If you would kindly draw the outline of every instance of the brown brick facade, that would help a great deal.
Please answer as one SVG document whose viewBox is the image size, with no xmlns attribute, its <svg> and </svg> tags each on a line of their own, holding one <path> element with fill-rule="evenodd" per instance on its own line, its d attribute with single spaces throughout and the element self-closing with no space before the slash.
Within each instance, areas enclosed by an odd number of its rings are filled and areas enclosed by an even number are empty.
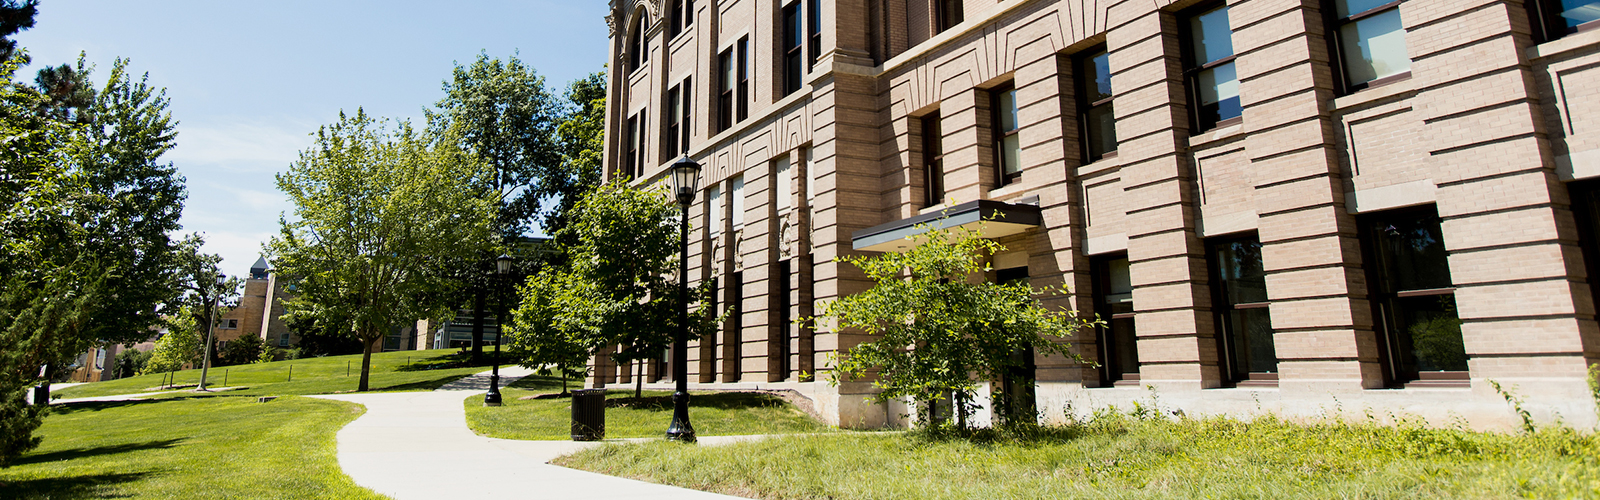
<svg viewBox="0 0 1600 500">
<path fill-rule="evenodd" d="M 1272 411 L 1299 417 L 1331 412 L 1417 415 L 1439 424 L 1460 415 L 1479 427 L 1511 427 L 1515 418 L 1488 381 L 1515 388 L 1537 419 L 1587 426 L 1597 420 L 1583 375 L 1600 357 L 1600 336 L 1584 253 L 1594 242 L 1573 207 L 1583 180 L 1600 176 L 1600 113 L 1600 31 L 1584 31 L 1542 42 L 1520 0 L 1408 0 L 1398 5 L 1410 75 L 1346 91 L 1325 3 L 1317 0 L 1234 0 L 1227 2 L 1242 118 L 1200 131 L 1191 118 L 1187 20 L 1198 2 L 1087 0 L 966 0 L 963 23 L 939 33 L 930 0 L 693 0 L 693 24 L 668 41 L 669 0 L 614 0 L 607 147 L 608 179 L 621 173 L 628 119 L 643 116 L 647 182 L 659 181 L 678 152 L 665 150 L 667 90 L 693 78 L 689 155 L 706 166 L 692 216 L 690 280 L 718 279 L 720 308 L 737 307 L 737 318 L 718 337 L 690 341 L 690 381 L 702 388 L 791 388 L 813 397 L 822 415 L 844 426 L 904 423 L 905 405 L 872 406 L 867 382 L 826 383 L 830 357 L 866 339 L 820 325 L 816 333 L 784 322 L 819 311 L 819 303 L 871 286 L 859 270 L 832 259 L 856 253 L 851 233 L 948 207 L 925 206 L 921 118 L 937 111 L 942 134 L 944 192 L 951 204 L 983 199 L 1039 206 L 1043 224 L 1000 241 L 1010 249 L 995 261 L 1022 262 L 1035 285 L 1067 284 L 1073 292 L 1046 305 L 1105 315 L 1090 259 L 1126 254 L 1137 335 L 1138 383 L 1111 385 L 1101 370 L 1060 359 L 1037 358 L 1038 402 L 1045 419 L 1112 404 L 1126 406 L 1151 394 L 1191 415 Z M 1377 283 L 1371 221 L 1417 207 L 1432 208 L 1447 255 L 1449 289 L 1419 292 L 1451 297 L 1467 364 L 1459 379 L 1397 376 L 1390 285 Z M 1240 378 L 1229 366 L 1240 347 L 1230 347 L 1213 246 L 1235 236 L 1258 242 L 1274 369 L 1264 377 Z M 1108 51 L 1115 110 L 1116 154 L 1086 162 L 1076 58 L 1099 46 Z M 798 92 L 782 96 L 780 10 L 821 8 L 821 54 Z M 750 39 L 748 118 L 717 130 L 718 54 Z M 1000 185 L 991 90 L 1015 87 L 1022 173 L 1018 182 Z M 628 71 L 628 39 L 643 18 L 648 61 Z M 590 383 L 632 383 L 631 368 L 601 364 Z M 1072 340 L 1087 360 L 1105 353 L 1095 331 Z M 646 382 L 663 383 L 667 372 L 651 366 Z"/>
</svg>

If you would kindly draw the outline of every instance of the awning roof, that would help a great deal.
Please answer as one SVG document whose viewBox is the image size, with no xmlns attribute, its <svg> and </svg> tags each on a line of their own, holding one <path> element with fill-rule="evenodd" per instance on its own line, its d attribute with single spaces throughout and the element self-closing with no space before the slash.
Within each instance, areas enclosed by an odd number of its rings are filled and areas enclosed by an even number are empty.
<svg viewBox="0 0 1600 500">
<path fill-rule="evenodd" d="M 979 234 L 984 238 L 995 239 L 1018 234 L 1042 224 L 1042 214 L 1039 206 L 1028 204 L 1012 204 L 996 201 L 981 200 L 962 204 L 937 212 L 917 216 L 872 227 L 852 233 L 853 249 L 866 251 L 889 252 L 900 252 L 911 248 L 916 241 L 908 238 L 922 233 L 931 228 L 951 229 L 965 227 L 975 227 L 983 221 Z"/>
</svg>

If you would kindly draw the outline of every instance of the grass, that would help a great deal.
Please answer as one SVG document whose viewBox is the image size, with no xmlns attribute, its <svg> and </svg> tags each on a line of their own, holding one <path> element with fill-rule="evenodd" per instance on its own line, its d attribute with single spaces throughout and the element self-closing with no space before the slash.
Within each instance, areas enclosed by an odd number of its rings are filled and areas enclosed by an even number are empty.
<svg viewBox="0 0 1600 500">
<path fill-rule="evenodd" d="M 320 498 L 379 499 L 383 497 L 356 485 L 340 470 L 336 457 L 334 433 L 363 412 L 359 405 L 300 397 L 286 398 L 263 404 L 247 398 L 219 395 L 131 402 L 85 403 L 57 406 L 35 435 L 45 438 L 40 448 L 23 456 L 12 468 L 0 470 L 0 499 L 123 498 Z"/>
<path fill-rule="evenodd" d="M 702 490 L 766 499 L 1025 498 L 1600 498 L 1600 437 L 1564 429 L 1544 429 L 1531 434 L 1478 433 L 1460 429 L 1425 429 L 1413 423 L 1396 426 L 1342 422 L 1290 423 L 1268 416 L 1249 422 L 1223 418 L 1173 420 L 1105 413 L 1087 422 L 1038 430 L 1025 436 L 931 434 L 839 434 L 789 437 L 711 447 L 687 447 L 671 443 L 613 444 L 557 459 L 559 465 Z"/>
<path fill-rule="evenodd" d="M 215 388 L 226 385 L 249 387 L 244 390 L 228 393 L 241 396 L 326 394 L 354 391 L 358 385 L 362 355 L 357 354 L 212 368 L 208 375 L 208 386 Z M 464 358 L 455 354 L 455 349 L 423 351 L 399 351 L 373 354 L 369 385 L 372 391 L 418 391 L 433 390 L 461 377 L 486 370 L 488 366 L 462 366 Z M 53 392 L 53 396 L 64 398 L 94 397 L 160 391 L 166 375 L 154 374 L 75 386 Z M 200 369 L 174 372 L 172 378 L 177 386 L 198 384 Z"/>
<path fill-rule="evenodd" d="M 465 403 L 468 425 L 478 434 L 495 438 L 529 440 L 567 440 L 571 438 L 571 408 L 569 399 L 519 400 L 520 397 L 560 391 L 560 379 L 541 377 L 526 377 L 502 390 L 504 406 L 496 408 L 482 407 L 481 398 L 468 398 Z M 824 432 L 830 430 L 777 396 L 751 393 L 691 393 L 690 421 L 699 436 L 809 433 Z M 662 437 L 671 420 L 670 391 L 644 391 L 645 403 L 606 409 L 606 438 L 637 438 Z M 633 390 L 608 390 L 609 404 L 619 404 L 618 398 L 632 398 Z"/>
</svg>

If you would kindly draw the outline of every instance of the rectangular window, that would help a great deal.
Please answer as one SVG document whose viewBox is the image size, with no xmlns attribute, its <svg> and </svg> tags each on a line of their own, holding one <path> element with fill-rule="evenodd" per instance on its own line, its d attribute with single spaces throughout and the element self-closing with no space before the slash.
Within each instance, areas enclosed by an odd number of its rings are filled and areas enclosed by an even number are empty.
<svg viewBox="0 0 1600 500">
<path fill-rule="evenodd" d="M 923 148 L 922 152 L 924 183 L 925 207 L 936 206 L 943 202 L 945 195 L 944 186 L 942 138 L 942 129 L 940 123 L 940 115 L 937 111 L 921 118 L 922 144 Z"/>
<path fill-rule="evenodd" d="M 694 0 L 683 0 L 683 6 L 682 17 L 685 30 L 693 26 L 694 15 Z"/>
<path fill-rule="evenodd" d="M 286 347 L 290 345 L 290 334 L 286 332 L 280 335 L 278 345 L 281 347 Z"/>
<path fill-rule="evenodd" d="M 708 189 L 707 200 L 707 225 L 711 235 L 716 235 L 721 233 L 723 229 L 722 221 L 724 217 L 722 199 L 722 193 L 720 185 L 713 185 Z"/>
<path fill-rule="evenodd" d="M 1032 422 L 1037 420 L 1037 409 L 1035 389 L 1037 368 L 1034 360 L 1035 352 L 1031 346 L 1013 350 L 1008 364 L 1004 367 L 1000 378 L 999 397 L 997 401 L 997 415 L 1002 421 L 1016 419 Z M 1030 276 L 1027 266 L 996 270 L 996 282 L 1003 285 L 1016 283 L 1029 284 Z"/>
<path fill-rule="evenodd" d="M 738 68 L 737 75 L 738 79 L 736 121 L 744 121 L 748 116 L 750 73 L 750 59 L 748 37 L 740 39 L 737 45 Z"/>
<path fill-rule="evenodd" d="M 644 59 L 644 52 L 643 35 L 644 27 L 642 22 L 634 22 L 632 33 L 629 34 L 629 48 L 628 69 L 630 73 L 639 69 L 642 65 L 641 63 Z"/>
<path fill-rule="evenodd" d="M 792 195 L 791 174 L 792 168 L 790 156 L 785 156 L 776 161 L 775 176 L 774 180 L 775 188 L 775 206 L 780 214 L 788 211 L 793 205 Z"/>
<path fill-rule="evenodd" d="M 809 29 L 809 65 L 813 70 L 821 55 L 821 40 L 822 36 L 821 23 L 821 0 L 810 0 L 807 9 Z"/>
<path fill-rule="evenodd" d="M 629 178 L 635 178 L 638 166 L 640 136 L 639 115 L 630 118 L 627 123 L 627 154 L 624 160 L 624 165 L 622 171 L 622 175 Z"/>
<path fill-rule="evenodd" d="M 680 150 L 677 154 L 687 155 L 690 148 L 690 140 L 693 128 L 692 113 L 693 108 L 692 77 L 686 77 L 682 84 L 681 97 L 681 102 L 679 106 L 681 113 L 680 121 L 681 125 Z"/>
<path fill-rule="evenodd" d="M 666 149 L 666 156 L 669 160 L 679 154 L 681 150 L 679 143 L 681 136 L 681 120 L 682 116 L 680 112 L 680 89 L 676 86 L 668 90 L 665 100 L 665 118 L 667 122 L 667 127 L 664 137 Z"/>
<path fill-rule="evenodd" d="M 733 125 L 734 92 L 736 87 L 736 74 L 732 58 L 732 49 L 719 53 L 718 67 L 721 74 L 719 79 L 717 132 L 725 131 Z"/>
<path fill-rule="evenodd" d="M 1467 384 L 1468 365 L 1447 257 L 1448 253 L 1443 242 L 1441 220 L 1433 206 L 1391 211 L 1362 216 L 1358 220 L 1368 256 L 1374 265 L 1368 268 L 1371 295 L 1380 332 L 1380 347 L 1387 377 L 1391 383 L 1419 383 L 1423 385 L 1444 385 Z"/>
<path fill-rule="evenodd" d="M 1402 25 L 1399 0 L 1333 0 L 1334 6 L 1332 32 L 1337 40 L 1335 46 L 1338 57 L 1343 61 L 1341 67 L 1346 91 L 1352 91 L 1409 77 L 1411 62 L 1407 54 L 1405 31 Z"/>
<path fill-rule="evenodd" d="M 1525 3 L 1529 10 L 1529 18 L 1533 22 L 1537 37 L 1543 42 L 1558 39 L 1568 34 L 1600 28 L 1600 8 L 1600 0 L 1527 0 Z"/>
<path fill-rule="evenodd" d="M 1091 264 L 1094 277 L 1096 312 L 1100 319 L 1106 322 L 1099 335 L 1101 375 L 1104 386 L 1139 384 L 1139 367 L 1129 260 L 1126 255 L 1096 258 Z"/>
<path fill-rule="evenodd" d="M 683 32 L 687 20 L 685 0 L 671 0 L 669 8 L 669 39 L 674 38 Z"/>
<path fill-rule="evenodd" d="M 1021 178 L 1020 144 L 1019 126 L 1016 89 L 1008 86 L 991 91 L 991 108 L 995 159 L 999 172 L 999 185 L 1004 186 L 1015 182 Z"/>
<path fill-rule="evenodd" d="M 743 227 L 745 216 L 745 184 L 742 176 L 735 177 L 730 181 L 729 198 L 729 202 L 732 212 L 731 217 L 734 229 L 736 230 Z"/>
<path fill-rule="evenodd" d="M 782 9 L 783 35 L 782 53 L 783 69 L 783 95 L 788 95 L 799 90 L 802 84 L 803 76 L 803 65 L 802 67 L 804 33 L 802 24 L 803 18 L 799 12 L 800 2 L 795 2 Z"/>
<path fill-rule="evenodd" d="M 1193 112 L 1193 120 L 1197 132 L 1208 130 L 1219 126 L 1230 126 L 1242 119 L 1242 108 L 1239 95 L 1239 83 L 1235 66 L 1227 6 L 1223 5 L 1204 10 L 1188 18 L 1186 23 L 1188 43 L 1185 66 Z"/>
<path fill-rule="evenodd" d="M 1090 50 L 1078 60 L 1077 68 L 1078 74 L 1080 120 L 1082 125 L 1085 159 L 1086 163 L 1094 162 L 1106 156 L 1116 155 L 1117 143 L 1112 102 L 1113 98 L 1108 53 L 1105 46 Z"/>
<path fill-rule="evenodd" d="M 1219 345 L 1219 360 L 1229 381 L 1242 385 L 1275 385 L 1277 380 L 1277 364 L 1261 248 L 1260 240 L 1253 235 L 1248 237 L 1210 240 L 1208 244 Z"/>
<path fill-rule="evenodd" d="M 940 33 L 962 23 L 963 21 L 963 0 L 937 0 L 936 13 L 936 25 Z"/>
</svg>

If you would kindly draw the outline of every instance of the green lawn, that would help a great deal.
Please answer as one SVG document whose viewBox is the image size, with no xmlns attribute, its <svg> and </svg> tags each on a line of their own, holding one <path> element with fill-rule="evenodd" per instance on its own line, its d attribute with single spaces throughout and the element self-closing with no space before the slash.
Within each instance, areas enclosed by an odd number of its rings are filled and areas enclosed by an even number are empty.
<svg viewBox="0 0 1600 500">
<path fill-rule="evenodd" d="M 571 407 L 568 399 L 518 400 L 524 396 L 560 391 L 560 379 L 527 377 L 502 390 L 504 406 L 496 408 L 483 407 L 481 398 L 468 398 L 465 402 L 468 424 L 478 434 L 495 438 L 529 440 L 567 440 L 571 438 Z M 806 433 L 825 432 L 830 430 L 781 399 L 773 396 L 749 393 L 695 393 L 691 399 L 690 420 L 699 436 Z M 672 411 L 670 401 L 656 400 L 651 404 L 606 408 L 606 438 L 633 438 L 662 437 L 671 421 Z M 608 399 L 632 398 L 633 390 L 608 390 Z M 671 396 L 669 391 L 644 391 L 645 398 Z"/>
<path fill-rule="evenodd" d="M 229 498 L 252 499 L 289 498 L 385 498 L 358 486 L 342 473 L 336 460 L 334 433 L 362 412 L 360 405 L 298 397 L 286 398 L 263 404 L 248 398 L 217 395 L 162 399 L 153 401 L 73 404 L 56 407 L 36 435 L 45 438 L 40 448 L 22 457 L 14 467 L 0 470 L 0 499 L 124 498 Z"/>
<path fill-rule="evenodd" d="M 354 391 L 358 383 L 362 356 L 358 354 L 211 368 L 207 384 L 213 388 L 227 385 L 249 387 L 242 391 L 229 393 L 240 395 L 291 395 L 324 394 Z M 418 391 L 433 390 L 460 377 L 488 370 L 487 366 L 427 369 L 432 366 L 447 365 L 461 361 L 454 350 L 400 351 L 373 354 L 370 387 L 373 391 Z M 62 398 L 78 398 L 140 393 L 148 390 L 159 391 L 165 375 L 156 374 L 74 386 L 52 393 Z M 175 372 L 173 378 L 177 384 L 196 384 L 200 377 L 200 369 Z"/>
<path fill-rule="evenodd" d="M 711 447 L 689 447 L 662 442 L 605 446 L 558 459 L 555 463 L 581 469 L 698 489 L 766 499 L 1119 498 L 1600 498 L 1600 438 L 1567 430 L 1543 430 L 1531 436 L 1328 422 L 1304 425 L 1264 417 L 1251 423 L 1222 419 L 1164 421 L 1108 414 L 1080 425 L 1046 429 L 1029 438 L 942 437 L 919 434 L 842 434 L 788 437 Z"/>
</svg>

